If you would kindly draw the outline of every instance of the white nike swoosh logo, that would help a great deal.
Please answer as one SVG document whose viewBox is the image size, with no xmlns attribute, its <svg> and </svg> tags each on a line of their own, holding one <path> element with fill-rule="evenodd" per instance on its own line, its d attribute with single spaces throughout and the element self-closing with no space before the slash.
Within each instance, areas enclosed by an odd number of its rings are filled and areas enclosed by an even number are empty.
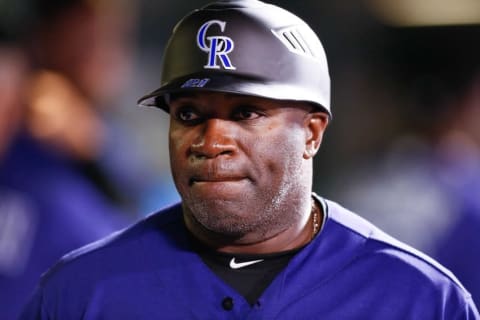
<svg viewBox="0 0 480 320">
<path fill-rule="evenodd" d="M 229 266 L 233 269 L 238 269 L 255 264 L 263 261 L 263 259 L 258 260 L 254 260 L 242 262 L 239 263 L 235 262 L 235 257 L 234 257 L 230 260 Z"/>
</svg>

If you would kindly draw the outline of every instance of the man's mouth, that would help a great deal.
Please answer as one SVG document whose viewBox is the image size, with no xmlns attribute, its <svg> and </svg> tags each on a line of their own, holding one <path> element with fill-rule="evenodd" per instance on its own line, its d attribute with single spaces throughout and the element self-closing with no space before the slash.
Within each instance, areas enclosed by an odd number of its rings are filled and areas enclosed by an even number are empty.
<svg viewBox="0 0 480 320">
<path fill-rule="evenodd" d="M 216 183 L 239 182 L 248 178 L 241 176 L 229 176 L 217 175 L 219 176 L 214 175 L 216 176 L 200 177 L 202 176 L 192 177 L 189 181 L 189 185 L 199 184 Z"/>
</svg>

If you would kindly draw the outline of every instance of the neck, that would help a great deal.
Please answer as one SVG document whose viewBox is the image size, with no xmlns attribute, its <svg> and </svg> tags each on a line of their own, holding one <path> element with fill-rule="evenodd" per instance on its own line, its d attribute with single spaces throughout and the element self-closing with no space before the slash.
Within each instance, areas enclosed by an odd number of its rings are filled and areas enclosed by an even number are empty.
<svg viewBox="0 0 480 320">
<path fill-rule="evenodd" d="M 323 219 L 323 212 L 315 201 L 313 207 L 311 197 L 301 205 L 301 213 L 296 221 L 291 225 L 284 229 L 271 234 L 260 236 L 256 234 L 247 234 L 240 237 L 231 237 L 209 231 L 201 225 L 191 214 L 185 213 L 184 217 L 187 228 L 197 239 L 206 245 L 220 252 L 239 254 L 264 254 L 273 253 L 291 250 L 301 247 L 309 243 L 315 234 L 320 228 L 320 223 Z"/>
</svg>

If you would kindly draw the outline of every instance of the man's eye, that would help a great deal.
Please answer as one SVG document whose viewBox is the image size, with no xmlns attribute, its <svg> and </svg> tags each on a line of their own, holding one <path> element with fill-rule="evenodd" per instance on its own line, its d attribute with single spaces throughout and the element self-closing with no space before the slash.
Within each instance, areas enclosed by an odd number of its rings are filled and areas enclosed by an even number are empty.
<svg viewBox="0 0 480 320">
<path fill-rule="evenodd" d="M 179 110 L 177 113 L 177 118 L 182 121 L 187 122 L 191 122 L 199 119 L 199 115 L 194 111 L 193 110 L 188 108 L 188 109 Z"/>
<path fill-rule="evenodd" d="M 252 120 L 257 118 L 261 116 L 261 114 L 253 110 L 249 109 L 240 109 L 242 110 L 237 110 L 234 115 L 236 119 L 243 120 Z"/>
</svg>

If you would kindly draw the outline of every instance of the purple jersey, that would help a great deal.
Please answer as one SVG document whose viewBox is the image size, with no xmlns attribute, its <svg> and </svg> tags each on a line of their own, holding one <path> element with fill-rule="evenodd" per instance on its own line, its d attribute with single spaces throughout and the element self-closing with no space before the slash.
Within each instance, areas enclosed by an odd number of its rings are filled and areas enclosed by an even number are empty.
<svg viewBox="0 0 480 320">
<path fill-rule="evenodd" d="M 31 302 L 26 308 L 22 319 L 282 319 L 423 319 L 480 319 L 470 295 L 450 272 L 431 259 L 387 235 L 355 214 L 330 201 L 326 201 L 326 217 L 324 227 L 314 240 L 292 258 L 286 268 L 277 275 L 253 306 L 212 272 L 190 246 L 188 233 L 183 223 L 181 207 L 177 205 L 150 216 L 130 228 L 67 255 L 44 276 Z"/>
</svg>

